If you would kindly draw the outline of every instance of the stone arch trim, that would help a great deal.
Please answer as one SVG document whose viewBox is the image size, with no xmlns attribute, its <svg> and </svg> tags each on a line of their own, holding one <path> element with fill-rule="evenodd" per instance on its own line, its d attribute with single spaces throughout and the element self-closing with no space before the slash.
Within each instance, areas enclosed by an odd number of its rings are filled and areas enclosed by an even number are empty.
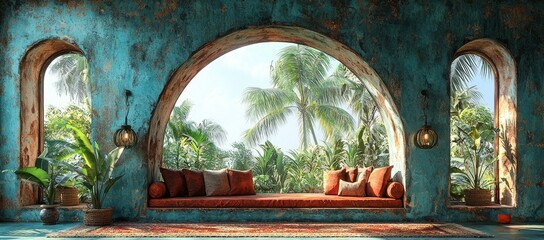
<svg viewBox="0 0 544 240">
<path fill-rule="evenodd" d="M 52 39 L 48 39 L 35 44 L 28 49 L 22 59 L 19 67 L 20 73 L 20 152 L 19 163 L 20 167 L 27 167 L 34 166 L 36 157 L 43 151 L 44 137 L 43 79 L 46 68 L 53 59 L 61 55 L 69 53 L 76 53 L 83 54 L 82 50 L 74 44 L 62 40 Z M 37 189 L 29 184 L 21 182 L 19 186 L 19 201 L 21 205 L 35 204 L 38 200 L 37 195 Z"/>
<path fill-rule="evenodd" d="M 475 54 L 486 60 L 491 66 L 493 70 L 495 81 L 495 99 L 496 125 L 501 128 L 505 127 L 506 133 L 511 140 L 513 151 L 517 154 L 517 67 L 512 55 L 506 47 L 497 41 L 490 39 L 477 39 L 467 43 L 456 51 L 455 58 L 464 54 Z M 516 164 L 512 164 L 503 156 L 498 163 L 498 179 L 504 178 L 511 185 L 511 189 L 504 183 L 499 184 L 500 199 L 500 204 L 507 205 L 516 206 L 516 171 L 517 167 Z M 498 144 L 498 153 L 500 157 L 505 151 L 501 144 Z"/>
<path fill-rule="evenodd" d="M 165 86 L 160 96 L 149 123 L 149 131 L 146 138 L 149 168 L 149 178 L 153 181 L 157 181 L 160 175 L 158 171 L 162 160 L 163 140 L 168 120 L 175 103 L 186 86 L 199 71 L 221 55 L 238 48 L 252 44 L 264 42 L 291 42 L 306 45 L 320 50 L 335 58 L 346 66 L 360 79 L 366 79 L 362 81 L 373 96 L 380 109 L 389 138 L 390 163 L 395 166 L 394 172 L 399 180 L 404 182 L 406 153 L 406 143 L 403 125 L 397 108 L 386 86 L 377 74 L 360 56 L 345 45 L 329 37 L 303 28 L 290 26 L 262 26 L 243 29 L 219 38 L 207 44 L 197 51 L 175 71 Z"/>
</svg>

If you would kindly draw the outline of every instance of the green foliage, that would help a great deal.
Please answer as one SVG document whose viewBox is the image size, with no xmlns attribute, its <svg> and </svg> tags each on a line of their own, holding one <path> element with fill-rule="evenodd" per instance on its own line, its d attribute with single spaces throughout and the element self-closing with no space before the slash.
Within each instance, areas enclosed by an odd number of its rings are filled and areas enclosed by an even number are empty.
<svg viewBox="0 0 544 240">
<path fill-rule="evenodd" d="M 47 204 L 54 204 L 55 196 L 55 191 L 56 187 L 60 186 L 74 176 L 67 174 L 62 175 L 57 162 L 58 160 L 51 161 L 51 158 L 47 158 L 47 148 L 36 160 L 35 167 L 27 167 L 21 168 L 13 172 L 23 180 L 29 181 L 37 184 L 43 189 L 45 200 Z"/>
<path fill-rule="evenodd" d="M 228 153 L 220 149 L 217 144 L 221 142 L 226 138 L 226 134 L 221 126 L 211 121 L 207 120 L 198 123 L 188 120 L 188 116 L 192 106 L 189 101 L 184 101 L 181 105 L 175 107 L 169 121 L 167 130 L 165 135 L 165 139 L 163 147 L 163 165 L 170 168 L 179 169 L 183 168 L 206 169 L 214 169 L 223 168 L 227 166 L 225 159 L 228 157 Z"/>
<path fill-rule="evenodd" d="M 118 161 L 123 151 L 123 148 L 116 148 L 107 154 L 104 155 L 101 151 L 97 143 L 91 144 L 89 139 L 81 130 L 74 126 L 70 125 L 65 125 L 72 131 L 74 143 L 64 143 L 72 149 L 72 154 L 81 157 L 84 161 L 83 165 L 78 164 L 74 165 L 69 163 L 52 159 L 47 159 L 77 174 L 82 178 L 82 182 L 85 187 L 89 189 L 92 203 L 92 208 L 99 209 L 103 208 L 103 201 L 111 188 L 123 175 L 113 177 L 113 171 L 116 166 L 118 166 Z"/>
<path fill-rule="evenodd" d="M 251 151 L 244 143 L 240 142 L 236 142 L 232 144 L 233 150 L 228 151 L 228 156 L 232 163 L 231 162 L 231 167 L 232 169 L 241 170 L 245 170 L 252 169 L 252 168 L 254 164 L 254 158 Z"/>
<path fill-rule="evenodd" d="M 71 104 L 65 108 L 58 108 L 51 106 L 46 110 L 45 121 L 44 126 L 45 136 L 47 140 L 60 140 L 69 141 L 72 137 L 70 130 L 67 130 L 65 125 L 67 123 L 80 129 L 86 135 L 90 138 L 91 130 L 91 113 L 90 106 L 86 104 L 80 105 L 75 105 Z"/>
</svg>

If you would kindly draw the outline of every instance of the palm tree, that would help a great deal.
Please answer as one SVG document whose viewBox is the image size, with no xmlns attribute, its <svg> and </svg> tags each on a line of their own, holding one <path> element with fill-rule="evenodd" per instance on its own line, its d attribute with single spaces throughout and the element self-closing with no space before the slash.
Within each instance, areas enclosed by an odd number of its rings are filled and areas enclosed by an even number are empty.
<svg viewBox="0 0 544 240">
<path fill-rule="evenodd" d="M 80 103 L 88 102 L 88 98 L 90 94 L 90 90 L 89 85 L 90 81 L 89 72 L 89 66 L 87 60 L 83 55 L 77 54 L 65 54 L 54 60 L 51 65 L 51 71 L 58 75 L 59 79 L 55 83 L 59 95 L 64 94 L 69 96 L 71 100 Z"/>
<path fill-rule="evenodd" d="M 353 128 L 353 117 L 339 105 L 347 100 L 341 93 L 341 89 L 343 76 L 335 75 L 327 76 L 330 66 L 330 59 L 326 54 L 306 46 L 295 45 L 284 48 L 281 52 L 279 59 L 271 69 L 272 88 L 248 88 L 245 92 L 243 101 L 249 105 L 246 115 L 256 122 L 254 126 L 244 132 L 244 137 L 249 143 L 254 144 L 276 132 L 279 126 L 285 123 L 289 115 L 297 114 L 299 125 L 300 147 L 305 150 L 313 139 L 314 144 L 318 144 L 315 129 L 317 120 L 328 138 L 332 137 L 335 132 L 350 132 Z"/>
<path fill-rule="evenodd" d="M 492 67 L 481 57 L 477 55 L 473 54 L 464 54 L 454 60 L 451 66 L 450 83 L 452 92 L 460 92 L 464 91 L 475 77 L 479 74 L 483 77 L 489 78 L 493 77 Z"/>
</svg>

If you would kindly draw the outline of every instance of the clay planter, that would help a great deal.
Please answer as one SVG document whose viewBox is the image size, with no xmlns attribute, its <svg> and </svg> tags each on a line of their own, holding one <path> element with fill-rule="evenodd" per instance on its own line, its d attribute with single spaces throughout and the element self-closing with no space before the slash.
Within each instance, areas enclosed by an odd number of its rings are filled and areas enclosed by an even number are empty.
<svg viewBox="0 0 544 240">
<path fill-rule="evenodd" d="M 57 208 L 58 205 L 40 205 L 41 209 L 40 214 L 40 218 L 42 221 L 44 225 L 53 225 L 57 223 L 59 219 L 60 214 Z"/>
<path fill-rule="evenodd" d="M 84 209 L 84 224 L 88 226 L 100 226 L 111 225 L 112 223 L 112 208 L 106 208 L 102 209 Z"/>
<path fill-rule="evenodd" d="M 491 205 L 491 191 L 486 189 L 466 189 L 464 190 L 465 196 L 465 204 L 469 206 L 486 206 Z"/>
</svg>

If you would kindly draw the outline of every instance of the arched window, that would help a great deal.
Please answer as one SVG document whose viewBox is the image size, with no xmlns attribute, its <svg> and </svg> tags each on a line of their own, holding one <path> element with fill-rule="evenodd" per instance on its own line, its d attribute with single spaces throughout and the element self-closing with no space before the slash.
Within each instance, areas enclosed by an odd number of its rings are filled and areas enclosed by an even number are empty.
<svg viewBox="0 0 544 240">
<path fill-rule="evenodd" d="M 20 109 L 21 113 L 20 134 L 20 150 L 19 167 L 25 167 L 34 166 L 36 158 L 44 149 L 45 136 L 44 127 L 44 95 L 49 93 L 44 92 L 44 78 L 47 68 L 54 59 L 61 55 L 71 53 L 82 54 L 81 49 L 75 45 L 61 40 L 52 39 L 42 41 L 34 45 L 27 51 L 20 64 L 20 75 L 21 79 L 20 86 Z M 39 191 L 34 185 L 24 182 L 20 182 L 19 187 L 19 199 L 22 206 L 34 204 L 39 202 Z"/>
<path fill-rule="evenodd" d="M 480 203 L 473 201 L 471 196 L 467 196 L 471 191 L 464 191 L 474 189 L 486 189 L 491 191 L 491 196 L 484 197 L 496 204 L 507 205 L 515 205 L 515 171 L 517 164 L 516 153 L 516 71 L 514 62 L 506 48 L 493 40 L 481 39 L 467 43 L 457 53 L 457 58 L 452 62 L 450 79 L 451 101 L 450 108 L 451 112 L 450 125 L 451 129 L 450 196 L 450 202 L 465 202 L 471 205 Z"/>
<path fill-rule="evenodd" d="M 176 169 L 186 168 L 204 170 L 228 168 L 243 170 L 253 169 L 257 192 L 322 192 L 324 170 L 339 169 L 343 167 L 383 167 L 389 165 L 388 145 L 386 132 L 376 103 L 362 82 L 340 62 L 323 52 L 308 46 L 291 43 L 267 42 L 244 46 L 221 56 L 201 70 L 184 89 L 170 116 L 164 139 L 162 167 Z"/>
</svg>

